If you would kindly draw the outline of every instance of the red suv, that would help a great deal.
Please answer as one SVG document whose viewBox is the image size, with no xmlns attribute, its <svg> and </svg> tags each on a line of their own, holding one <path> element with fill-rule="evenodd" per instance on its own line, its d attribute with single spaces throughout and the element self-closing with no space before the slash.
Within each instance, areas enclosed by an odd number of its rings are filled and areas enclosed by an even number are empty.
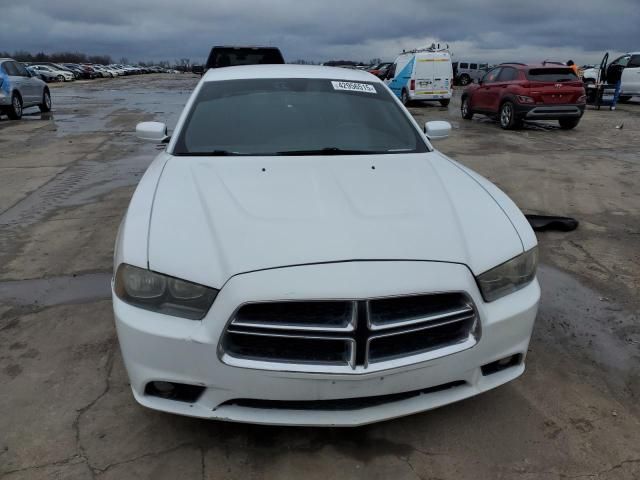
<svg viewBox="0 0 640 480">
<path fill-rule="evenodd" d="M 528 65 L 517 63 L 509 63 L 500 65 L 488 71 L 479 83 L 469 86 L 462 95 L 461 111 L 463 119 L 471 119 L 475 113 L 498 117 L 502 128 L 511 129 L 520 127 L 524 120 L 558 120 L 561 128 L 571 129 L 577 126 L 584 112 L 586 100 L 585 90 L 582 82 L 570 67 L 560 66 L 556 64 Z"/>
</svg>

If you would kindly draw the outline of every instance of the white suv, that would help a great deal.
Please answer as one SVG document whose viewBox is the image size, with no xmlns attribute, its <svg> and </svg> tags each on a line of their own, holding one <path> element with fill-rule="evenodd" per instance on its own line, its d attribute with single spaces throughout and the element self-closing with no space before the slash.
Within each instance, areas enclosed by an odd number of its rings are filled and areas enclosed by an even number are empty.
<svg viewBox="0 0 640 480">
<path fill-rule="evenodd" d="M 455 81 L 461 85 L 464 86 L 477 81 L 484 76 L 488 69 L 488 63 L 482 63 L 463 61 L 456 62 L 457 67 L 455 69 Z"/>
</svg>

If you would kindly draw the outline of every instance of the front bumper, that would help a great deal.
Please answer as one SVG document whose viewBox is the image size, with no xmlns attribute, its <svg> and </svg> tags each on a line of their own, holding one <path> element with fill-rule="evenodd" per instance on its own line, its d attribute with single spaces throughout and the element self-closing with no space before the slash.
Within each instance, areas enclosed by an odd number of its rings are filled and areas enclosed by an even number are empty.
<svg viewBox="0 0 640 480">
<path fill-rule="evenodd" d="M 430 91 L 421 91 L 417 90 L 415 91 L 410 91 L 409 96 L 410 100 L 423 101 L 427 101 L 431 100 L 433 101 L 451 99 L 452 97 L 452 90 Z"/>
<path fill-rule="evenodd" d="M 585 109 L 585 104 L 549 105 L 531 105 L 515 104 L 516 115 L 520 118 L 531 120 L 557 120 L 565 118 L 581 118 Z"/>
<path fill-rule="evenodd" d="M 491 375 L 482 375 L 481 366 L 512 355 L 525 357 L 535 319 L 540 292 L 537 280 L 518 292 L 488 304 L 483 302 L 471 273 L 463 265 L 425 262 L 352 262 L 294 267 L 250 273 L 234 277 L 224 286 L 206 317 L 200 322 L 162 315 L 132 307 L 114 297 L 113 304 L 119 340 L 134 396 L 139 403 L 150 408 L 188 416 L 265 424 L 283 424 L 315 426 L 355 426 L 428 410 L 481 393 L 514 379 L 524 372 L 523 361 Z M 346 374 L 314 373 L 248 368 L 229 365 L 223 361 L 219 340 L 232 313 L 243 302 L 282 299 L 362 298 L 413 293 L 465 290 L 475 302 L 483 333 L 475 346 L 457 353 L 418 361 L 411 364 L 399 363 L 381 371 Z M 433 388 L 437 388 L 410 398 L 395 400 L 361 408 L 334 409 L 289 407 L 286 402 L 296 402 L 367 398 Z M 164 381 L 203 386 L 205 391 L 193 404 L 146 395 L 145 386 L 153 381 Z M 238 399 L 279 401 L 277 407 L 264 408 L 234 404 Z M 455 382 L 456 386 L 441 390 L 437 387 Z"/>
<path fill-rule="evenodd" d="M 11 97 L 4 91 L 0 89 L 0 107 L 3 106 L 11 106 Z"/>
</svg>

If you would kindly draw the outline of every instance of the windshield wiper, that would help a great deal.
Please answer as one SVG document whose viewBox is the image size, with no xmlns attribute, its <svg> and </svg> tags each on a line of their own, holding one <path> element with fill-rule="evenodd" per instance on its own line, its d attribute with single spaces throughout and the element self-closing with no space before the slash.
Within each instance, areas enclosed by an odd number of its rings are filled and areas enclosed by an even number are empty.
<svg viewBox="0 0 640 480">
<path fill-rule="evenodd" d="M 207 151 L 201 152 L 201 151 L 181 153 L 177 155 L 190 156 L 238 156 L 247 155 L 238 152 L 234 152 L 225 150 L 215 150 L 211 151 Z"/>
<path fill-rule="evenodd" d="M 294 156 L 317 155 L 358 155 L 375 154 L 388 153 L 385 151 L 363 150 L 353 149 L 343 149 L 335 147 L 326 147 L 326 148 L 306 150 L 301 150 L 283 151 L 277 152 L 277 155 Z"/>
</svg>

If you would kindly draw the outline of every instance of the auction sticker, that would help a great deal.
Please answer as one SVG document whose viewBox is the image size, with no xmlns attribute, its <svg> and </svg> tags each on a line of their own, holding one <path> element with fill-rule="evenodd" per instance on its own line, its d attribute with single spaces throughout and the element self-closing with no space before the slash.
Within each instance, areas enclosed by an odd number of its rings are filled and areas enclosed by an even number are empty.
<svg viewBox="0 0 640 480">
<path fill-rule="evenodd" d="M 332 83 L 334 90 L 351 91 L 357 92 L 372 93 L 377 93 L 375 88 L 373 85 L 362 83 L 349 82 L 339 81 L 332 81 Z"/>
</svg>

